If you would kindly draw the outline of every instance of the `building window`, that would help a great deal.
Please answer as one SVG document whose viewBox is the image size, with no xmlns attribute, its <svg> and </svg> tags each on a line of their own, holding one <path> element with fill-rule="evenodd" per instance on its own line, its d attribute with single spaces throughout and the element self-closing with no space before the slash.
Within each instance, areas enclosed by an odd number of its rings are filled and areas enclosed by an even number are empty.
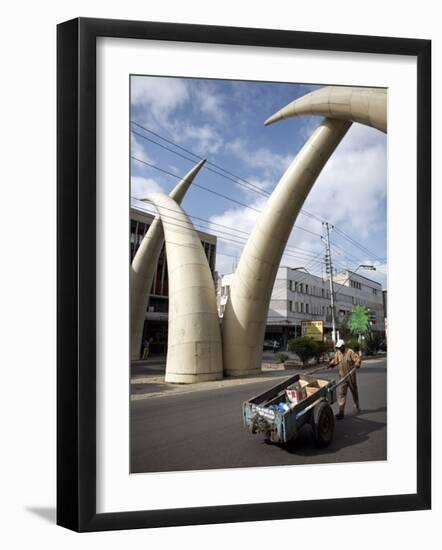
<svg viewBox="0 0 442 550">
<path fill-rule="evenodd" d="M 305 305 L 305 310 L 308 315 L 309 312 L 309 305 L 307 302 Z"/>
<path fill-rule="evenodd" d="M 308 294 L 309 292 L 309 286 L 307 283 L 305 286 L 305 293 Z"/>
<path fill-rule="evenodd" d="M 289 311 L 293 311 L 293 303 L 290 299 L 289 302 Z"/>
<path fill-rule="evenodd" d="M 302 293 L 303 293 L 303 285 L 301 282 L 299 285 L 299 292 Z"/>
<path fill-rule="evenodd" d="M 302 314 L 304 311 L 304 303 L 301 302 L 300 304 L 301 312 Z"/>
</svg>

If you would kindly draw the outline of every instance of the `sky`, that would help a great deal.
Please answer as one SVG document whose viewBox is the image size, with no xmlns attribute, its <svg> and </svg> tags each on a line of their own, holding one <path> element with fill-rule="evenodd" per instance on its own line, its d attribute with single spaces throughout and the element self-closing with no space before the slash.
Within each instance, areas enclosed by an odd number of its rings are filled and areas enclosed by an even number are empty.
<svg viewBox="0 0 442 550">
<path fill-rule="evenodd" d="M 156 191 L 169 192 L 201 157 L 219 167 L 206 163 L 195 179 L 182 203 L 182 207 L 191 217 L 196 229 L 218 235 L 216 270 L 223 274 L 232 272 L 240 257 L 243 246 L 268 198 L 290 163 L 321 121 L 320 117 L 291 118 L 266 127 L 263 123 L 269 116 L 290 102 L 319 87 L 315 85 L 139 76 L 131 76 L 131 199 L 134 206 L 152 211 L 151 207 L 136 200 Z M 336 270 L 355 269 L 360 263 L 376 266 L 376 272 L 359 269 L 358 273 L 379 282 L 386 288 L 386 263 L 387 139 L 385 134 L 355 122 L 324 168 L 314 185 L 295 224 L 281 265 L 306 268 L 309 272 L 325 277 L 323 227 L 321 220 L 327 220 L 331 226 L 332 261 Z"/>
</svg>

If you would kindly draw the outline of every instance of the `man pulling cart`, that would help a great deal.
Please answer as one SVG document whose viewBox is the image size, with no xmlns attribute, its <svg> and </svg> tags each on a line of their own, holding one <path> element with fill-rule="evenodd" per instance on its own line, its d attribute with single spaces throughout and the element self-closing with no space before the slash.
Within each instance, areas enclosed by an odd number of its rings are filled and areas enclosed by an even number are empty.
<svg viewBox="0 0 442 550">
<path fill-rule="evenodd" d="M 342 384 L 338 387 L 337 403 L 338 403 L 339 410 L 335 417 L 341 420 L 344 416 L 344 412 L 348 388 L 351 391 L 355 407 L 354 414 L 358 414 L 360 412 L 359 401 L 359 397 L 356 376 L 356 369 L 360 368 L 361 364 L 361 359 L 360 355 L 349 348 L 346 348 L 344 340 L 340 339 L 336 344 L 336 352 L 334 358 L 329 362 L 328 369 L 337 366 L 340 380 L 353 370 L 353 371 Z"/>
</svg>

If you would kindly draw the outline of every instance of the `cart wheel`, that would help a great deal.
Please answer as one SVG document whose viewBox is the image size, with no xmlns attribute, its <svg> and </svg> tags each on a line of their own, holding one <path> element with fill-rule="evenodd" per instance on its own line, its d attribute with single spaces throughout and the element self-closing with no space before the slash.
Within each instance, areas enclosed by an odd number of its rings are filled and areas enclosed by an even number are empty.
<svg viewBox="0 0 442 550">
<path fill-rule="evenodd" d="M 324 447 L 330 444 L 333 438 L 334 430 L 334 417 L 332 409 L 328 403 L 324 402 L 319 402 L 314 408 L 311 419 L 311 425 L 318 447 Z"/>
</svg>

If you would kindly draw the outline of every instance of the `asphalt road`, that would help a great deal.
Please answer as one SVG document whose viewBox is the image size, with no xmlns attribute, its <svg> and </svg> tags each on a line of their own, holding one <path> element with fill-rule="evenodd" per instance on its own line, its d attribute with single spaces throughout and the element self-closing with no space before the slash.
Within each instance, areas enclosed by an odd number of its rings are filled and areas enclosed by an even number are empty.
<svg viewBox="0 0 442 550">
<path fill-rule="evenodd" d="M 364 362 L 358 373 L 358 382 L 362 412 L 359 416 L 351 416 L 353 404 L 350 393 L 347 399 L 346 412 L 350 414 L 336 423 L 333 442 L 326 449 L 318 449 L 312 436 L 310 426 L 304 426 L 298 438 L 292 443 L 282 446 L 267 443 L 261 435 L 253 435 L 246 432 L 242 422 L 242 402 L 278 383 L 266 381 L 219 389 L 214 389 L 147 399 L 131 402 L 131 472 L 157 472 L 302 464 L 386 460 L 386 360 L 382 358 Z M 326 378 L 335 376 L 334 371 L 327 371 Z"/>
</svg>

